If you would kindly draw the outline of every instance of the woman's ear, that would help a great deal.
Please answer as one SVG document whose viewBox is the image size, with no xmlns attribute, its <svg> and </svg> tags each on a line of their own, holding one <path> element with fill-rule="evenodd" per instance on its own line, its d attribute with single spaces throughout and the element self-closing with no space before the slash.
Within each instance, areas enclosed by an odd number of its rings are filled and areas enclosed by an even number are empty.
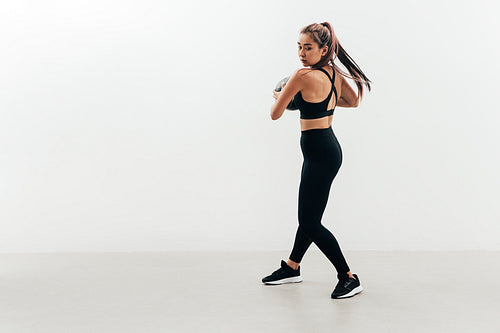
<svg viewBox="0 0 500 333">
<path fill-rule="evenodd" d="M 325 56 L 328 52 L 328 46 L 325 45 L 322 50 L 323 52 L 322 51 L 322 56 Z"/>
</svg>

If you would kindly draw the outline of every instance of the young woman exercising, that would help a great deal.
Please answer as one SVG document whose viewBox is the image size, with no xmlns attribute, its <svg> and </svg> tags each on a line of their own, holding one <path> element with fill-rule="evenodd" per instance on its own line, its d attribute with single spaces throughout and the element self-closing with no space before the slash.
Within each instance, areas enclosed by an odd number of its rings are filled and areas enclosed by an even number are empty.
<svg viewBox="0 0 500 333">
<path fill-rule="evenodd" d="M 342 163 L 342 150 L 331 127 L 335 107 L 357 107 L 363 93 L 363 83 L 370 90 L 370 81 L 342 47 L 337 39 L 331 26 L 327 21 L 320 24 L 314 23 L 301 29 L 298 44 L 298 56 L 304 67 L 297 70 L 292 74 L 286 84 L 282 84 L 281 91 L 272 91 L 276 101 L 271 110 L 271 117 L 274 121 L 280 118 L 291 101 L 300 109 L 300 119 L 301 133 L 300 144 L 304 160 L 302 167 L 298 201 L 298 226 L 292 251 L 287 262 L 281 260 L 281 267 L 270 275 L 261 280 L 266 284 L 278 284 L 298 282 L 302 281 L 299 264 L 313 241 L 334 266 L 339 280 L 330 297 L 335 298 L 343 298 L 352 297 L 363 290 L 357 275 L 352 273 L 333 234 L 320 223 L 328 200 L 331 185 Z M 334 63 L 335 58 L 339 59 L 352 76 L 342 72 Z M 359 97 L 346 81 L 345 77 L 353 79 L 358 87 Z"/>
</svg>

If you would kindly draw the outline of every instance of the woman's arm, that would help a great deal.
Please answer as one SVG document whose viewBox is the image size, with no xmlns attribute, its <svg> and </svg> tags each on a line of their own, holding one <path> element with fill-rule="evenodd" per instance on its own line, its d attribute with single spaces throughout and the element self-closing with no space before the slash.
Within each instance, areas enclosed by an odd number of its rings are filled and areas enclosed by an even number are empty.
<svg viewBox="0 0 500 333">
<path fill-rule="evenodd" d="M 359 104 L 359 97 L 354 90 L 349 84 L 344 76 L 340 75 L 342 81 L 341 84 L 341 96 L 339 97 L 337 102 L 337 106 L 342 107 L 357 107 Z"/>
<path fill-rule="evenodd" d="M 272 120 L 276 120 L 280 118 L 283 114 L 286 108 L 294 96 L 302 89 L 304 84 L 303 79 L 303 74 L 309 71 L 305 68 L 301 68 L 293 73 L 286 84 L 279 93 L 274 91 L 274 95 L 278 96 L 275 102 L 271 108 L 270 115 Z"/>
</svg>

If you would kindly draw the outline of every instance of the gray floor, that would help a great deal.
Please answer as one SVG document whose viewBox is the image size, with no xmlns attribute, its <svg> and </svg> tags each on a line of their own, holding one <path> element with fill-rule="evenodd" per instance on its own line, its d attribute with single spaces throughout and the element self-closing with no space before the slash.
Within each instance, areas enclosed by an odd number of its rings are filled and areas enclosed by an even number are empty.
<svg viewBox="0 0 500 333">
<path fill-rule="evenodd" d="M 365 290 L 353 298 L 338 300 L 329 298 L 336 281 L 334 268 L 317 249 L 311 248 L 302 262 L 303 283 L 274 286 L 261 285 L 260 279 L 279 267 L 280 260 L 287 258 L 288 252 L 138 253 L 50 254 L 0 254 L 0 332 L 107 332 L 360 332 L 500 332 L 500 285 L 500 252 L 344 252 L 353 273 L 357 273 Z"/>
</svg>

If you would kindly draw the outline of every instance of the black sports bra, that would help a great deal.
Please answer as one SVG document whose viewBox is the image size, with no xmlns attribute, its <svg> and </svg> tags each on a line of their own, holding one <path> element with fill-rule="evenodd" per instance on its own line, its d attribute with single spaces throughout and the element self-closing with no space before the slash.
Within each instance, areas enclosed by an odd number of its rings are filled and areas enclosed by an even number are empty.
<svg viewBox="0 0 500 333">
<path fill-rule="evenodd" d="M 338 96 L 334 83 L 335 73 L 335 69 L 333 72 L 333 80 L 327 71 L 320 67 L 319 70 L 325 73 L 328 77 L 332 83 L 332 87 L 329 94 L 326 99 L 321 102 L 313 103 L 315 102 L 308 102 L 304 100 L 300 91 L 294 96 L 293 101 L 295 105 L 299 108 L 300 112 L 300 119 L 314 119 L 321 118 L 327 116 L 333 115 L 334 110 L 336 106 Z M 332 94 L 333 90 L 335 93 L 336 100 L 334 108 L 330 110 L 326 110 Z"/>
</svg>

